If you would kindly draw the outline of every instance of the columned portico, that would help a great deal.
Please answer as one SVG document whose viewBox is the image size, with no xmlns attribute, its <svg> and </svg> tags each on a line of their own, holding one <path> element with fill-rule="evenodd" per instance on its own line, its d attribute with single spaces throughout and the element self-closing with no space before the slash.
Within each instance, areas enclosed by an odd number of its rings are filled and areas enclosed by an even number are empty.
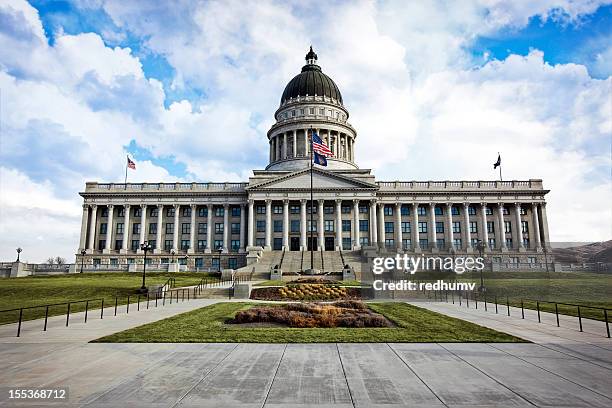
<svg viewBox="0 0 612 408">
<path fill-rule="evenodd" d="M 196 225 L 197 205 L 191 203 L 190 208 L 190 243 L 189 248 L 187 252 L 189 254 L 194 254 L 195 252 L 195 245 Z"/>
<path fill-rule="evenodd" d="M 483 202 L 481 204 L 481 220 L 482 218 L 480 232 L 481 230 L 481 240 L 485 246 L 485 251 L 488 251 L 490 247 L 489 245 L 488 230 L 487 219 L 486 215 L 487 211 L 487 203 Z"/>
<path fill-rule="evenodd" d="M 156 240 L 156 244 L 155 248 L 153 252 L 155 254 L 161 254 L 163 249 L 162 242 L 163 220 L 163 216 L 164 206 L 163 204 L 157 204 L 157 221 Z"/>
<path fill-rule="evenodd" d="M 130 228 L 130 216 L 131 208 L 129 204 L 125 204 L 127 205 L 124 205 L 124 223 L 123 232 L 122 247 L 121 252 L 125 254 L 128 250 L 128 244 Z"/>
<path fill-rule="evenodd" d="M 506 251 L 507 247 L 505 237 L 505 229 L 503 213 L 504 209 L 504 203 L 498 203 L 498 232 L 497 236 L 498 242 L 498 246 L 502 251 Z"/>
<path fill-rule="evenodd" d="M 532 213 L 534 233 L 536 251 L 541 252 L 542 250 L 541 240 L 540 233 L 539 217 L 538 216 L 539 204 L 535 202 L 532 206 Z"/>
<path fill-rule="evenodd" d="M 250 248 L 254 246 L 254 233 L 255 229 L 254 212 L 254 200 L 249 200 L 248 203 L 248 248 Z"/>
<path fill-rule="evenodd" d="M 377 221 L 379 233 L 379 247 L 381 248 L 385 248 L 386 238 L 385 230 L 384 215 L 384 203 L 379 203 L 378 214 L 378 219 Z"/>
<path fill-rule="evenodd" d="M 452 213 L 452 203 L 447 203 L 446 207 L 447 223 L 446 229 L 447 231 L 447 237 L 448 241 L 446 244 L 447 246 L 451 251 L 455 249 L 453 238 L 453 234 Z"/>
<path fill-rule="evenodd" d="M 465 250 L 469 253 L 472 252 L 471 238 L 470 225 L 469 213 L 470 203 L 466 202 L 463 206 L 464 217 L 463 228 L 463 236 L 464 241 L 463 245 Z"/>
<path fill-rule="evenodd" d="M 143 253 L 143 252 L 140 248 L 140 244 L 144 243 L 146 240 L 146 219 L 147 205 L 145 204 L 141 204 L 141 210 L 140 229 L 139 244 L 137 249 L 137 253 Z"/>
<path fill-rule="evenodd" d="M 396 247 L 398 251 L 402 251 L 402 239 L 401 218 L 401 203 L 397 202 L 395 205 L 396 227 L 395 225 L 396 235 Z"/>
<path fill-rule="evenodd" d="M 519 251 L 524 252 L 525 248 L 525 246 L 523 240 L 521 217 L 521 204 L 517 202 L 516 204 L 515 202 L 515 213 L 516 219 L 515 226 L 516 234 L 515 234 Z"/>
<path fill-rule="evenodd" d="M 223 206 L 224 211 L 223 212 L 223 249 L 222 253 L 228 253 L 229 249 L 229 240 L 228 238 L 230 230 L 229 219 L 229 210 L 230 212 L 229 204 L 225 203 Z"/>
<path fill-rule="evenodd" d="M 87 249 L 86 248 L 87 234 L 87 228 L 89 212 L 89 205 L 87 204 L 83 204 L 82 208 L 83 208 L 81 228 L 79 248 L 79 253 L 83 250 Z"/>
<path fill-rule="evenodd" d="M 266 212 L 265 217 L 266 215 L 265 232 L 265 247 L 264 249 L 268 251 L 271 250 L 272 230 L 272 220 L 271 216 L 272 208 L 272 201 L 269 199 L 265 201 L 266 205 Z"/>
<path fill-rule="evenodd" d="M 207 226 L 206 224 L 207 239 L 205 252 L 210 253 L 212 252 L 213 241 L 212 234 L 213 228 L 212 219 L 214 207 L 212 204 L 208 204 L 207 207 Z"/>
<path fill-rule="evenodd" d="M 353 200 L 353 249 L 356 250 L 360 249 L 359 232 L 359 200 Z"/>
<path fill-rule="evenodd" d="M 95 247 L 95 236 L 97 219 L 96 214 L 97 216 L 97 205 L 93 204 L 92 206 L 91 204 L 91 213 L 89 231 L 89 243 L 88 250 L 92 253 Z"/>
<path fill-rule="evenodd" d="M 376 200 L 370 200 L 370 219 L 372 224 L 370 227 L 370 240 L 371 240 L 370 244 L 374 246 L 378 246 L 378 241 L 377 218 L 377 204 Z M 355 226 L 356 229 L 359 226 Z"/>
<path fill-rule="evenodd" d="M 114 237 L 113 232 L 113 221 L 114 209 L 114 205 L 110 204 L 107 207 L 108 215 L 107 226 L 106 239 L 106 243 L 104 251 L 106 253 L 110 253 L 112 249 L 112 242 Z"/>
<path fill-rule="evenodd" d="M 241 203 L 240 208 L 240 246 L 239 251 L 241 252 L 245 252 L 246 238 L 246 226 L 245 205 Z"/>
<path fill-rule="evenodd" d="M 179 246 L 179 242 L 180 214 L 180 207 L 182 207 L 178 204 L 174 204 L 173 209 L 174 207 L 174 216 L 173 243 L 172 250 L 176 253 L 178 252 Z"/>
<path fill-rule="evenodd" d="M 336 250 L 343 250 L 342 239 L 342 217 L 341 208 L 342 200 L 336 200 L 336 224 L 335 228 L 336 234 Z"/>
</svg>

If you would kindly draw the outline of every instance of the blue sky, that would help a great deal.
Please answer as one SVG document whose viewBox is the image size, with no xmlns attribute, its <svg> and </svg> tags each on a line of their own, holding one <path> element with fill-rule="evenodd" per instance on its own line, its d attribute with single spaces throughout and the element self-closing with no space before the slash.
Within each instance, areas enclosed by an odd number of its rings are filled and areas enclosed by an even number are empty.
<svg viewBox="0 0 612 408">
<path fill-rule="evenodd" d="M 571 241 L 609 239 L 612 223 L 608 202 L 610 191 L 610 95 L 612 67 L 612 2 L 547 0 L 525 2 L 443 1 L 353 1 L 315 2 L 233 1 L 130 2 L 115 0 L 38 1 L 0 0 L 0 86 L 3 105 L 0 180 L 0 258 L 9 257 L 15 244 L 30 248 L 33 259 L 59 255 L 70 258 L 77 245 L 80 219 L 80 191 L 88 180 L 122 182 L 126 153 L 137 162 L 137 171 L 129 173 L 130 181 L 246 181 L 253 170 L 266 167 L 268 155 L 267 134 L 285 84 L 300 71 L 309 44 L 315 46 L 322 69 L 337 82 L 358 134 L 356 154 L 359 167 L 372 169 L 379 180 L 495 179 L 491 164 L 501 150 L 506 176 L 512 179 L 541 178 L 548 189 L 552 239 Z"/>
</svg>

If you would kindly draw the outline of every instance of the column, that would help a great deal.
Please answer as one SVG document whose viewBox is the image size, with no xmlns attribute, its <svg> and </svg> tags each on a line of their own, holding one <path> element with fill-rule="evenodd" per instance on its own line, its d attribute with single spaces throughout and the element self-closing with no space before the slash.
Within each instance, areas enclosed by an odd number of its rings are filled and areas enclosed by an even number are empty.
<svg viewBox="0 0 612 408">
<path fill-rule="evenodd" d="M 350 137 L 347 137 L 347 159 L 350 161 L 352 161 L 352 141 Z"/>
<path fill-rule="evenodd" d="M 353 222 L 354 226 L 352 232 L 353 230 L 353 249 L 356 250 L 360 249 L 359 234 L 359 200 L 353 200 Z"/>
<path fill-rule="evenodd" d="M 162 242 L 163 220 L 163 210 L 164 208 L 163 204 L 158 204 L 157 208 L 158 208 L 157 226 L 156 237 L 156 247 L 154 251 L 152 252 L 157 253 L 161 253 L 163 249 Z"/>
<path fill-rule="evenodd" d="M 95 236 L 96 228 L 97 216 L 96 218 L 97 210 L 97 206 L 98 205 L 95 204 L 91 205 L 91 215 L 89 229 L 89 250 L 92 251 L 95 249 Z"/>
<path fill-rule="evenodd" d="M 89 210 L 89 205 L 87 204 L 83 204 L 82 208 L 83 208 L 82 220 L 80 237 L 79 252 L 80 252 L 85 249 L 86 249 L 87 233 L 88 216 Z"/>
<path fill-rule="evenodd" d="M 308 157 L 309 155 L 309 146 L 307 129 L 304 129 L 304 157 Z"/>
<path fill-rule="evenodd" d="M 386 236 L 385 232 L 384 213 L 384 205 L 383 203 L 379 203 L 378 214 L 378 219 L 377 224 L 379 232 L 378 234 L 379 238 L 379 247 L 382 247 L 381 248 L 385 246 L 385 240 Z"/>
<path fill-rule="evenodd" d="M 540 207 L 541 213 L 541 229 L 543 233 L 543 236 L 542 243 L 547 249 L 550 248 L 549 233 L 547 220 L 546 207 L 546 203 L 541 203 Z"/>
<path fill-rule="evenodd" d="M 270 148 L 269 149 L 269 162 L 272 162 L 273 160 L 273 143 L 271 138 L 269 141 Z"/>
<path fill-rule="evenodd" d="M 212 218 L 214 209 L 214 205 L 212 204 L 207 204 L 207 243 L 205 251 L 207 253 L 211 253 L 213 248 L 213 237 L 212 233 L 213 229 L 213 223 Z"/>
<path fill-rule="evenodd" d="M 225 203 L 223 206 L 224 210 L 223 215 L 224 213 L 223 236 L 223 253 L 227 253 L 229 250 L 229 245 L 228 238 L 230 230 L 229 219 L 229 204 Z"/>
<path fill-rule="evenodd" d="M 481 230 L 480 237 L 481 235 L 481 240 L 485 246 L 485 251 L 489 249 L 489 244 L 486 213 L 487 211 L 487 203 L 483 202 L 481 204 L 481 215 L 482 219 L 481 226 Z"/>
<path fill-rule="evenodd" d="M 283 200 L 283 249 L 287 251 L 289 250 L 289 201 L 290 200 L 287 199 Z"/>
<path fill-rule="evenodd" d="M 535 247 L 538 252 L 542 250 L 540 232 L 540 231 L 538 212 L 539 203 L 534 203 L 532 204 L 533 228 L 533 233 L 535 240 Z"/>
<path fill-rule="evenodd" d="M 341 250 L 343 249 L 342 242 L 342 221 L 341 206 L 342 200 L 336 200 L 336 250 Z"/>
<path fill-rule="evenodd" d="M 319 223 L 318 238 L 318 244 L 320 252 L 325 250 L 324 239 L 324 200 L 318 200 Z"/>
<path fill-rule="evenodd" d="M 307 200 L 303 199 L 300 202 L 300 211 L 301 231 L 300 235 L 301 243 L 300 243 L 302 252 L 307 250 L 307 229 L 306 210 L 306 206 Z"/>
<path fill-rule="evenodd" d="M 281 146 L 280 139 L 280 135 L 278 135 L 275 137 L 276 143 L 276 159 L 277 161 L 282 159 L 281 152 Z"/>
<path fill-rule="evenodd" d="M 413 217 L 413 222 L 414 224 L 411 229 L 413 238 L 413 247 L 415 252 L 421 252 L 421 250 L 419 238 L 419 224 L 418 203 L 412 203 Z"/>
<path fill-rule="evenodd" d="M 447 203 L 447 228 L 448 234 L 447 232 L 448 240 L 447 246 L 450 250 L 454 248 L 453 244 L 453 240 L 454 234 L 453 236 L 452 221 L 452 203 Z"/>
<path fill-rule="evenodd" d="M 265 239 L 265 250 L 269 251 L 272 247 L 271 248 L 272 226 L 271 214 L 272 210 L 271 207 L 272 203 L 270 199 L 266 200 L 266 216 Z"/>
<path fill-rule="evenodd" d="M 122 249 L 123 253 L 127 253 L 128 247 L 129 236 L 130 228 L 130 206 L 131 205 L 128 204 L 124 205 L 124 227 L 123 236 Z"/>
<path fill-rule="evenodd" d="M 506 250 L 507 248 L 505 240 L 505 230 L 504 225 L 503 210 L 504 206 L 503 203 L 499 203 L 498 206 L 498 224 L 499 222 L 498 229 L 498 237 L 499 241 L 498 246 L 501 250 Z"/>
<path fill-rule="evenodd" d="M 147 205 L 145 204 L 141 204 L 141 213 L 140 228 L 140 232 L 139 243 L 143 243 L 146 239 L 146 215 Z M 142 254 L 142 250 L 140 250 L 140 246 L 139 246 L 137 252 Z"/>
<path fill-rule="evenodd" d="M 463 233 L 464 239 L 464 248 L 467 252 L 471 252 L 472 250 L 471 239 L 471 235 L 469 225 L 469 203 L 465 202 L 467 203 L 464 203 L 464 224 L 463 228 L 464 234 Z"/>
<path fill-rule="evenodd" d="M 523 241 L 522 227 L 521 220 L 521 206 L 519 202 L 515 203 L 516 223 L 516 231 L 517 247 L 519 251 L 524 251 L 525 247 Z"/>
<path fill-rule="evenodd" d="M 282 157 L 283 159 L 287 159 L 287 132 L 283 132 L 283 138 Z"/>
<path fill-rule="evenodd" d="M 107 220 L 107 224 L 106 243 L 105 252 L 109 253 L 112 249 L 113 232 L 113 221 L 114 205 L 110 204 L 108 205 L 107 206 L 108 216 Z"/>
<path fill-rule="evenodd" d="M 430 222 L 429 229 L 429 246 L 433 251 L 437 251 L 437 241 L 436 224 L 435 203 L 429 203 L 429 218 Z"/>
<path fill-rule="evenodd" d="M 372 199 L 370 202 L 370 241 L 370 245 L 378 246 L 378 240 L 377 219 L 377 211 L 376 213 L 377 205 L 376 200 Z"/>
<path fill-rule="evenodd" d="M 240 245 L 239 252 L 245 252 L 246 237 L 245 234 L 246 231 L 245 226 L 245 204 L 241 204 L 240 207 Z"/>
<path fill-rule="evenodd" d="M 334 153 L 336 158 L 340 158 L 339 153 L 339 132 L 337 132 L 334 139 L 335 146 L 335 150 Z"/>
<path fill-rule="evenodd" d="M 180 209 L 180 205 L 178 204 L 174 204 L 174 224 L 173 245 L 173 250 L 178 253 L 179 243 L 179 230 L 180 226 L 179 223 Z"/>
<path fill-rule="evenodd" d="M 248 246 L 249 248 L 254 246 L 255 221 L 254 218 L 254 200 L 248 200 Z"/>
<path fill-rule="evenodd" d="M 196 225 L 196 221 L 197 205 L 191 203 L 190 207 L 191 211 L 190 230 L 190 246 L 188 251 L 189 255 L 195 253 L 195 248 L 196 242 L 195 244 Z"/>
<path fill-rule="evenodd" d="M 293 140 L 293 144 L 292 149 L 294 159 L 296 156 L 297 158 L 297 131 L 295 130 L 292 131 Z"/>
<path fill-rule="evenodd" d="M 396 227 L 396 247 L 398 251 L 402 250 L 402 241 L 401 220 L 401 203 L 396 203 L 395 205 Z"/>
</svg>

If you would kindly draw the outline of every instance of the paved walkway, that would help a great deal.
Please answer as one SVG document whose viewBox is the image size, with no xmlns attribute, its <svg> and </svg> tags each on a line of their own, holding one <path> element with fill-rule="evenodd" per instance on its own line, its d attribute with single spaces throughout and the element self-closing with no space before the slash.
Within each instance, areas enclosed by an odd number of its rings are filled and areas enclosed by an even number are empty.
<svg viewBox="0 0 612 408">
<path fill-rule="evenodd" d="M 30 406 L 103 407 L 428 407 L 612 407 L 612 342 L 603 336 L 499 314 L 437 302 L 421 302 L 417 305 L 520 336 L 540 344 L 429 343 L 425 344 L 110 344 L 86 343 L 91 339 L 220 301 L 211 299 L 185 301 L 158 309 L 142 310 L 109 318 L 78 322 L 78 313 L 68 329 L 57 323 L 45 333 L 34 327 L 25 329 L 23 337 L 3 336 L 4 327 L 0 327 L 0 406 L 28 406 L 7 401 L 6 387 L 68 387 L 69 401 L 36 403 Z"/>
</svg>

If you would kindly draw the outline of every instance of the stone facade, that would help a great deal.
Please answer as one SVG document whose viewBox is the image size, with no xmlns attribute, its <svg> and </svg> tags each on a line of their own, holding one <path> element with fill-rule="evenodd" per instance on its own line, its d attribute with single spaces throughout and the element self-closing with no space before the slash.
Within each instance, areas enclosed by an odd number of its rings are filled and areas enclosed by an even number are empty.
<svg viewBox="0 0 612 408">
<path fill-rule="evenodd" d="M 177 261 L 191 268 L 239 268 L 272 250 L 302 251 L 312 247 L 324 251 L 359 251 L 365 249 L 387 250 L 414 253 L 475 253 L 478 239 L 487 245 L 485 250 L 495 260 L 525 263 L 540 262 L 549 240 L 544 187 L 541 180 L 507 181 L 377 181 L 371 170 L 358 168 L 355 159 L 356 130 L 348 123 L 349 113 L 344 106 L 338 90 L 328 95 L 323 87 L 322 95 L 298 95 L 282 101 L 275 114 L 276 122 L 269 131 L 269 164 L 265 170 L 254 170 L 252 177 L 246 183 L 135 183 L 121 184 L 88 182 L 81 195 L 84 199 L 81 232 L 77 261 L 98 264 L 142 263 L 141 242 L 148 241 L 155 249 L 147 256 L 153 264 Z M 312 172 L 313 202 L 311 215 L 310 134 L 317 132 L 334 153 L 326 167 L 315 166 Z M 316 54 L 310 54 L 301 75 L 322 75 L 316 63 Z"/>
</svg>

